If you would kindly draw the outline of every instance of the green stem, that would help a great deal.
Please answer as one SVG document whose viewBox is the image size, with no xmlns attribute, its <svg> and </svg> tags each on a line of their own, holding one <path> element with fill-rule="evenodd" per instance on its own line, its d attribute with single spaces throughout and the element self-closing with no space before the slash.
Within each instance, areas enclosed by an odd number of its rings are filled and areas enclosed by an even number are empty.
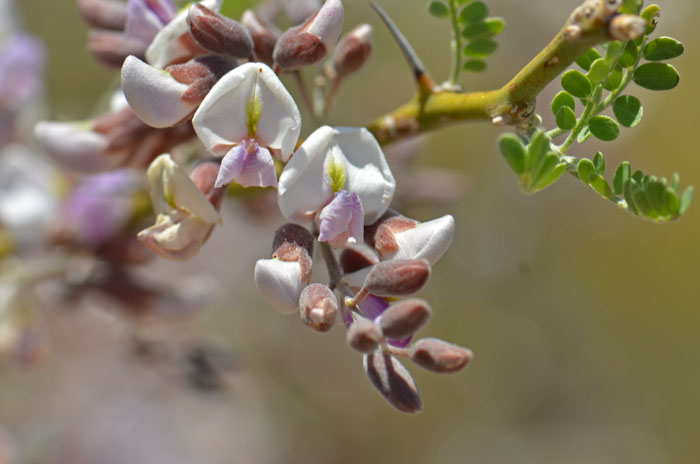
<svg viewBox="0 0 700 464">
<path fill-rule="evenodd" d="M 450 16 L 452 29 L 452 39 L 451 44 L 453 55 L 452 68 L 450 74 L 449 83 L 452 88 L 459 84 L 457 84 L 462 65 L 462 48 L 461 33 L 458 22 L 456 0 L 449 0 L 448 4 L 450 12 Z"/>
<path fill-rule="evenodd" d="M 596 18 L 589 18 L 583 22 L 579 22 L 580 7 L 574 13 L 552 41 L 502 88 L 485 92 L 465 93 L 446 90 L 433 93 L 420 98 L 416 98 L 371 123 L 367 127 L 381 144 L 387 144 L 456 122 L 476 120 L 483 120 L 513 125 L 520 125 L 529 121 L 534 111 L 535 99 L 544 88 L 588 49 L 611 40 L 608 34 L 606 23 L 615 13 L 611 12 Z"/>
</svg>

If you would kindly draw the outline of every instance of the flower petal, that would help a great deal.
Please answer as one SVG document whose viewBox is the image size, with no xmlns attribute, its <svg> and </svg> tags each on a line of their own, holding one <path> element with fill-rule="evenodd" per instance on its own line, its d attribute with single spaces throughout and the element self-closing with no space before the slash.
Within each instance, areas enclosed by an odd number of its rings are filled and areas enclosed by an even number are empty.
<svg viewBox="0 0 700 464">
<path fill-rule="evenodd" d="M 364 220 L 366 224 L 372 224 L 385 212 L 393 197 L 395 189 L 395 181 L 381 148 L 370 132 L 363 128 L 334 128 L 323 126 L 310 135 L 296 152 L 281 174 L 278 195 L 279 206 L 283 215 L 289 220 L 298 222 L 307 221 L 330 201 L 333 193 L 328 175 L 324 172 L 327 157 L 332 156 L 344 166 L 346 174 L 344 189 L 358 194 L 364 210 Z"/>
<path fill-rule="evenodd" d="M 338 42 L 342 30 L 344 19 L 344 9 L 341 0 L 326 0 L 326 1 L 316 15 L 306 27 L 306 31 L 319 37 L 328 50 L 332 49 Z"/>
<path fill-rule="evenodd" d="M 300 264 L 295 261 L 291 262 L 287 262 L 276 259 L 263 259 L 257 261 L 255 268 L 255 281 L 258 288 L 267 302 L 275 309 L 284 314 L 292 314 L 298 311 L 298 304 L 301 293 L 306 284 L 302 281 L 302 272 Z"/>
<path fill-rule="evenodd" d="M 214 228 L 213 224 L 206 223 L 198 218 L 183 211 L 179 211 L 172 215 L 159 214 L 156 224 L 139 232 L 137 237 L 144 245 L 157 254 L 167 259 L 182 261 L 189 259 L 198 253 L 202 245 L 208 238 Z"/>
<path fill-rule="evenodd" d="M 250 135 L 247 123 L 248 115 L 248 105 L 252 98 L 257 98 L 260 105 L 260 113 L 257 121 L 255 137 L 259 144 L 279 152 L 281 161 L 288 160 L 295 148 L 301 128 L 301 117 L 295 102 L 280 80 L 267 65 L 260 63 L 247 63 L 232 70 L 219 80 L 204 99 L 193 118 L 193 124 L 200 139 L 210 151 L 222 144 L 237 144 Z"/>
<path fill-rule="evenodd" d="M 256 145 L 253 152 L 249 154 L 245 143 L 234 147 L 224 156 L 215 185 L 217 188 L 230 183 L 234 181 L 244 187 L 277 187 L 277 175 L 274 166 L 274 161 L 268 149 Z"/>
<path fill-rule="evenodd" d="M 151 65 L 161 68 L 173 63 L 185 61 L 195 55 L 200 48 L 189 35 L 187 21 L 188 9 L 184 8 L 164 27 L 158 32 L 145 53 L 146 59 Z M 199 3 L 208 8 L 218 12 L 223 0 L 204 0 Z"/>
<path fill-rule="evenodd" d="M 41 121 L 35 127 L 35 134 L 41 146 L 48 155 L 61 166 L 74 171 L 84 173 L 93 173 L 112 169 L 123 163 L 128 156 L 127 152 L 113 153 L 106 153 L 109 142 L 106 136 L 92 130 L 92 124 L 88 122 L 65 122 Z"/>
<path fill-rule="evenodd" d="M 436 263 L 449 247 L 453 239 L 455 223 L 453 216 L 448 215 L 423 223 L 418 224 L 415 228 L 395 233 L 396 241 L 399 247 L 396 252 L 388 256 L 383 256 L 384 259 L 425 259 L 429 261 L 431 265 Z"/>
<path fill-rule="evenodd" d="M 171 214 L 174 209 L 184 210 L 208 224 L 222 224 L 221 216 L 204 194 L 200 191 L 184 171 L 172 159 L 169 154 L 163 154 L 156 158 L 148 168 L 147 175 L 149 180 L 151 196 L 155 212 L 162 214 Z"/>
<path fill-rule="evenodd" d="M 150 44 L 159 31 L 172 20 L 177 12 L 172 0 L 129 0 L 127 7 L 127 14 L 124 32 L 127 36 L 137 38 L 141 40 L 146 44 Z"/>
<path fill-rule="evenodd" d="M 186 102 L 183 97 L 189 86 L 174 79 L 168 72 L 149 65 L 133 56 L 128 56 L 124 62 L 121 73 L 122 90 L 133 111 L 145 122 L 152 127 L 161 128 L 170 127 L 179 123 L 195 110 L 198 105 Z"/>
<path fill-rule="evenodd" d="M 327 242 L 332 246 L 339 249 L 349 243 L 357 243 L 362 242 L 364 231 L 364 215 L 361 203 L 356 193 L 350 193 L 344 190 L 336 193 L 333 200 L 326 206 L 323 209 L 319 215 L 319 241 Z"/>
</svg>

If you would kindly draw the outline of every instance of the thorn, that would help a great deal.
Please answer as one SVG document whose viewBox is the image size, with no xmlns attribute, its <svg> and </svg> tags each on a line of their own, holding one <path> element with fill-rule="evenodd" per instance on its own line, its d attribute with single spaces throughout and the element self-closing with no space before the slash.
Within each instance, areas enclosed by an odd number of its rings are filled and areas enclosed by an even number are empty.
<svg viewBox="0 0 700 464">
<path fill-rule="evenodd" d="M 420 59 L 406 38 L 402 33 L 397 26 L 384 10 L 379 5 L 374 2 L 370 2 L 371 5 L 386 25 L 397 42 L 414 75 L 421 97 L 434 93 L 435 84 L 426 71 Z"/>
</svg>

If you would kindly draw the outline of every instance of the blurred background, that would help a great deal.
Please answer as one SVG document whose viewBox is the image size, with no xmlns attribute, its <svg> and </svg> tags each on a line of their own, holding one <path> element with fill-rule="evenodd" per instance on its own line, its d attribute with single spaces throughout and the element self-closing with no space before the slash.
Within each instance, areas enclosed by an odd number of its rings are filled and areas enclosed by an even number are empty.
<svg viewBox="0 0 700 464">
<path fill-rule="evenodd" d="M 323 335 L 307 330 L 296 317 L 284 317 L 268 307 L 255 288 L 252 269 L 256 260 L 267 255 L 280 216 L 251 214 L 249 205 L 230 200 L 224 204 L 225 227 L 217 229 L 198 257 L 182 265 L 157 258 L 138 271 L 166 281 L 188 275 L 215 276 L 220 284 L 215 303 L 186 324 L 150 325 L 147 330 L 188 343 L 211 342 L 234 354 L 224 361 L 228 387 L 215 391 L 192 387 L 190 367 L 135 352 L 131 333 L 99 300 L 52 309 L 45 322 L 50 348 L 45 359 L 31 367 L 7 365 L 0 370 L 0 422 L 19 463 L 343 463 L 362 462 L 407 463 L 700 463 L 700 205 L 695 204 L 680 221 L 660 226 L 623 213 L 580 183 L 567 177 L 539 194 L 524 196 L 495 143 L 502 130 L 484 122 L 458 125 L 386 150 L 391 162 L 412 151 L 420 168 L 446 168 L 459 179 L 459 199 L 446 205 L 406 201 L 405 215 L 423 220 L 453 213 L 457 223 L 454 244 L 433 270 L 432 280 L 420 296 L 431 302 L 435 316 L 419 335 L 440 337 L 474 350 L 475 360 L 457 375 L 437 376 L 409 366 L 422 391 L 425 411 L 414 417 L 396 412 L 376 393 L 363 372 L 360 356 L 347 348 L 340 326 Z M 628 159 L 634 168 L 663 177 L 679 171 L 682 185 L 700 185 L 700 160 L 696 146 L 700 38 L 694 35 L 700 13 L 698 2 L 659 0 L 662 12 L 656 35 L 670 35 L 684 42 L 687 53 L 672 62 L 681 73 L 681 84 L 672 92 L 656 93 L 630 86 L 646 107 L 643 122 L 609 145 L 591 141 L 570 153 L 590 157 L 600 148 L 612 167 Z M 69 120 L 88 117 L 118 77 L 97 65 L 86 52 L 86 30 L 73 0 L 17 0 L 27 30 L 46 41 L 48 118 Z M 398 48 L 365 0 L 346 0 L 345 31 L 364 21 L 375 26 L 375 50 L 363 73 L 345 82 L 329 120 L 336 125 L 362 125 L 408 100 L 415 88 Z M 508 24 L 486 72 L 462 79 L 468 91 L 500 87 L 554 36 L 579 0 L 491 0 L 491 15 L 503 16 Z M 378 1 L 403 30 L 437 81 L 446 79 L 449 68 L 449 32 L 445 22 L 428 16 L 425 0 L 382 0 Z M 548 127 L 555 127 L 547 106 L 559 88 L 558 81 L 539 97 L 538 109 Z M 313 280 L 323 280 L 320 266 Z"/>
</svg>

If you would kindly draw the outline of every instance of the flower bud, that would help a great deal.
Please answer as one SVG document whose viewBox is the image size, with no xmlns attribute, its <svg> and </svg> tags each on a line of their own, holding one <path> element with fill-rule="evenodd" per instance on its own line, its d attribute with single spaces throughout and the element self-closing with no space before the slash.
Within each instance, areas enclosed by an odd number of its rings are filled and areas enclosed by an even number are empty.
<svg viewBox="0 0 700 464">
<path fill-rule="evenodd" d="M 629 40 L 634 40 L 642 36 L 645 32 L 647 24 L 643 18 L 635 15 L 630 15 L 622 14 L 614 17 L 608 25 L 608 30 L 610 37 L 614 40 L 618 40 L 622 41 Z"/>
<path fill-rule="evenodd" d="M 96 172 L 113 169 L 123 163 L 127 157 L 128 153 L 108 153 L 109 140 L 107 136 L 93 130 L 91 122 L 65 122 L 41 121 L 35 127 L 35 134 L 41 146 L 53 159 L 66 168 L 80 172 Z"/>
<path fill-rule="evenodd" d="M 127 5 L 122 2 L 111 0 L 78 0 L 78 8 L 85 21 L 90 25 L 97 28 L 118 31 L 124 30 L 127 14 Z"/>
<path fill-rule="evenodd" d="M 88 49 L 95 60 L 108 67 L 114 68 L 118 68 L 122 66 L 126 58 L 131 55 L 143 57 L 145 52 L 146 46 L 140 39 L 133 38 L 118 32 L 99 30 L 90 30 L 88 36 Z"/>
<path fill-rule="evenodd" d="M 383 335 L 379 326 L 370 319 L 360 318 L 352 323 L 347 331 L 346 338 L 348 345 L 355 350 L 362 353 L 369 353 L 377 349 L 377 348 L 383 339 Z"/>
<path fill-rule="evenodd" d="M 321 8 L 301 25 L 291 28 L 278 39 L 273 54 L 275 64 L 285 70 L 293 70 L 316 63 L 326 56 L 329 49 L 337 43 L 342 29 L 344 13 L 343 5 L 340 0 L 327 0 Z"/>
<path fill-rule="evenodd" d="M 255 13 L 251 10 L 247 10 L 242 14 L 241 22 L 248 30 L 254 44 L 254 53 L 257 60 L 273 66 L 274 62 L 273 57 L 273 51 L 276 43 L 281 33 L 276 27 Z"/>
<path fill-rule="evenodd" d="M 371 249 L 364 245 L 347 245 L 340 254 L 339 263 L 344 273 L 351 273 L 371 266 L 379 262 L 379 259 Z"/>
<path fill-rule="evenodd" d="M 370 57 L 372 49 L 372 27 L 368 24 L 362 24 L 351 31 L 348 35 L 344 36 L 336 48 L 332 59 L 326 68 L 326 74 L 331 79 L 340 79 L 345 77 L 360 70 Z"/>
<path fill-rule="evenodd" d="M 220 210 L 222 201 L 225 196 L 227 189 L 226 187 L 215 188 L 215 183 L 219 168 L 219 164 L 217 161 L 209 160 L 197 164 L 190 173 L 190 178 L 194 184 L 217 210 Z"/>
<path fill-rule="evenodd" d="M 321 8 L 321 0 L 288 0 L 279 3 L 283 3 L 284 11 L 291 24 L 297 25 L 308 19 L 312 15 Z"/>
<path fill-rule="evenodd" d="M 301 247 L 307 251 L 309 257 L 313 257 L 314 236 L 304 227 L 293 223 L 289 223 L 282 226 L 276 230 L 273 242 L 273 253 L 279 254 L 284 252 L 280 249 L 285 245 L 294 245 Z"/>
<path fill-rule="evenodd" d="M 385 398 L 390 404 L 402 412 L 411 413 L 416 413 L 422 411 L 422 403 L 420 391 L 411 375 L 405 367 L 394 357 L 386 353 L 377 352 L 364 355 L 364 368 L 372 384 Z"/>
<path fill-rule="evenodd" d="M 302 292 L 299 301 L 299 306 L 302 322 L 309 327 L 320 332 L 327 332 L 333 325 L 335 321 L 337 313 L 337 299 L 329 287 L 318 283 L 314 283 L 307 286 Z"/>
<path fill-rule="evenodd" d="M 419 340 L 410 347 L 411 359 L 418 365 L 428 370 L 439 373 L 449 373 L 458 371 L 466 365 L 473 357 L 471 350 L 444 341 L 436 338 L 425 338 Z"/>
<path fill-rule="evenodd" d="M 387 256 L 399 250 L 399 245 L 394 234 L 407 230 L 414 229 L 419 223 L 419 222 L 401 215 L 393 211 L 388 211 L 381 219 L 371 226 L 366 228 L 366 234 L 369 244 L 373 246 L 383 256 Z"/>
<path fill-rule="evenodd" d="M 446 251 L 453 240 L 455 223 L 453 217 L 449 215 L 422 223 L 395 214 L 380 221 L 372 233 L 370 229 L 370 241 L 383 259 L 427 259 L 431 264 L 435 264 Z"/>
<path fill-rule="evenodd" d="M 196 42 L 203 48 L 210 51 L 238 58 L 247 58 L 252 55 L 254 46 L 252 38 L 246 28 L 239 23 L 233 20 L 213 11 L 201 4 L 194 4 L 189 8 L 187 22 L 190 33 Z"/>
<path fill-rule="evenodd" d="M 377 321 L 385 337 L 390 338 L 402 338 L 410 336 L 424 325 L 426 324 L 431 315 L 431 308 L 425 300 L 419 299 L 405 299 L 393 304 L 384 312 L 380 316 Z"/>
<path fill-rule="evenodd" d="M 393 259 L 395 260 L 384 261 L 379 263 L 374 266 L 365 279 L 364 286 L 369 292 L 375 295 L 385 297 L 394 297 L 410 295 L 419 291 L 427 282 L 430 275 L 431 268 L 429 262 L 423 259 L 409 259 L 401 260 Z"/>
<path fill-rule="evenodd" d="M 190 117 L 219 78 L 233 67 L 233 63 L 221 57 L 215 56 L 206 56 L 193 59 L 184 64 L 170 66 L 163 70 L 150 65 L 130 55 L 125 61 L 121 73 L 123 92 L 132 109 L 149 126 L 159 128 L 171 127 Z"/>
</svg>

